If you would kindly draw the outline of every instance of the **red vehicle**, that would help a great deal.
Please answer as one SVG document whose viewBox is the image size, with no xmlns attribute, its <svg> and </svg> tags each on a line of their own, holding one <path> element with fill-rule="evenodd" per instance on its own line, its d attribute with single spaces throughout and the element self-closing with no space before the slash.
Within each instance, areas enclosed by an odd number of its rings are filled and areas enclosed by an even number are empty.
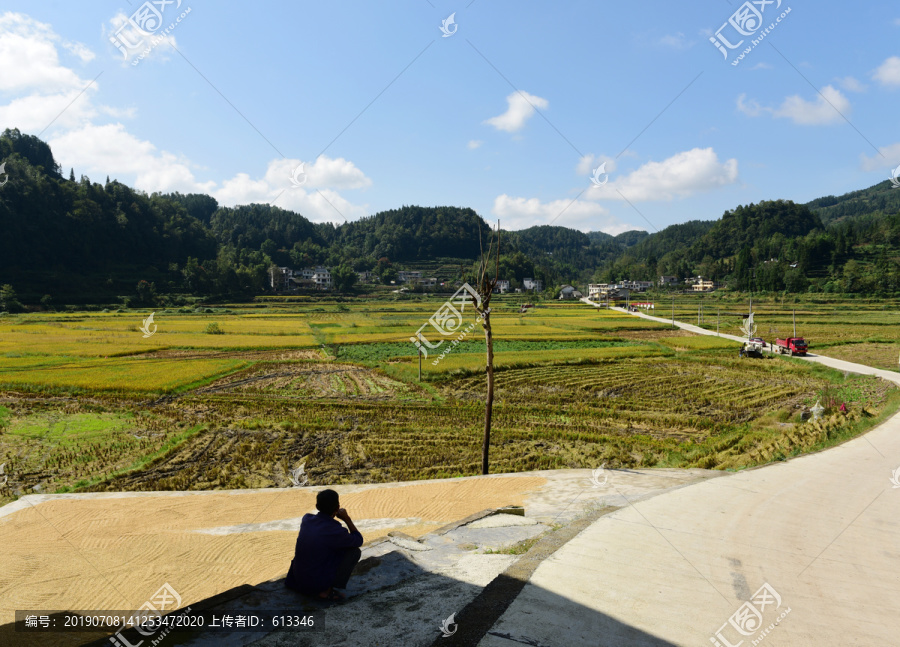
<svg viewBox="0 0 900 647">
<path fill-rule="evenodd" d="M 781 354 L 800 355 L 806 355 L 808 349 L 807 344 L 803 338 L 797 337 L 791 337 L 784 339 L 776 339 L 776 345 L 775 350 Z"/>
</svg>

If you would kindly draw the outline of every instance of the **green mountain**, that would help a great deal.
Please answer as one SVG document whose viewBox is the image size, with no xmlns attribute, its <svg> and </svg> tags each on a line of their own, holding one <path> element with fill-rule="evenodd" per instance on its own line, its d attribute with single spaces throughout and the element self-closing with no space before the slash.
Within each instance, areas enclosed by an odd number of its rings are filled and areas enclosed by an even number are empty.
<svg viewBox="0 0 900 647">
<path fill-rule="evenodd" d="M 818 215 L 825 225 L 829 225 L 864 216 L 879 214 L 888 214 L 900 212 L 900 189 L 894 190 L 896 188 L 891 181 L 884 181 L 869 188 L 845 194 L 839 197 L 831 196 L 822 197 L 807 203 L 807 207 Z"/>
<path fill-rule="evenodd" d="M 264 204 L 220 207 L 213 197 L 199 194 L 146 194 L 118 182 L 93 183 L 86 177 L 64 176 L 45 141 L 10 129 L 0 135 L 0 159 L 4 161 L 7 182 L 0 190 L 0 285 L 12 284 L 25 304 L 34 304 L 47 294 L 57 303 L 110 302 L 122 297 L 138 303 L 159 303 L 161 294 L 240 298 L 266 292 L 270 265 L 343 267 L 342 272 L 370 270 L 390 281 L 399 269 L 421 269 L 444 280 L 469 278 L 492 227 L 472 209 L 452 206 L 437 207 L 405 206 L 342 225 L 313 223 L 301 214 Z M 697 220 L 670 226 L 659 232 L 630 231 L 616 236 L 547 225 L 502 232 L 500 277 L 519 282 L 528 277 L 543 280 L 546 286 L 622 280 L 655 280 L 661 273 L 683 277 L 700 274 L 722 281 L 739 290 L 836 291 L 875 294 L 900 293 L 900 194 L 889 181 L 864 190 L 821 198 L 804 205 L 782 200 L 737 206 L 717 220 Z"/>
</svg>

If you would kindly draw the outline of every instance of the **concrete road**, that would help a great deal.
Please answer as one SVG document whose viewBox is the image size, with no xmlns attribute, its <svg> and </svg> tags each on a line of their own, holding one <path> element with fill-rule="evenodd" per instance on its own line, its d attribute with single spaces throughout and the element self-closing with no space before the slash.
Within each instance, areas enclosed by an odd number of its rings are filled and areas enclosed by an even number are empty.
<svg viewBox="0 0 900 647">
<path fill-rule="evenodd" d="M 633 504 L 597 521 L 540 565 L 526 587 L 479 645 L 487 647 L 578 645 L 711 645 L 719 647 L 780 646 L 900 646 L 900 482 L 900 415 L 868 433 L 831 450 L 685 487 Z M 898 374 L 822 357 L 808 358 L 836 368 L 884 377 L 898 383 Z M 689 331 L 710 334 L 694 326 L 678 324 Z"/>
</svg>

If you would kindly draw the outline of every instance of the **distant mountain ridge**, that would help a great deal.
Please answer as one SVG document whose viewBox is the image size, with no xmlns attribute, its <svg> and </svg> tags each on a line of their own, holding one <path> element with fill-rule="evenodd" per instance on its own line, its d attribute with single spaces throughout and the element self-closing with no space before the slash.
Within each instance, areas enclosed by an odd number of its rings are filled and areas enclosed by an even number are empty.
<svg viewBox="0 0 900 647">
<path fill-rule="evenodd" d="M 884 214 L 900 212 L 900 189 L 896 189 L 894 185 L 889 179 L 866 189 L 850 192 L 838 197 L 832 196 L 826 196 L 809 202 L 805 205 L 818 215 L 823 223 L 827 225 L 851 218 L 868 215 L 880 212 Z"/>
<path fill-rule="evenodd" d="M 474 263 L 487 243 L 491 225 L 470 208 L 451 206 L 426 207 L 407 205 L 342 225 L 314 223 L 301 214 L 262 203 L 222 208 L 212 196 L 198 194 L 146 194 L 113 180 L 95 184 L 86 177 L 64 176 L 45 141 L 10 129 L 0 135 L 0 154 L 8 180 L 0 192 L 0 285 L 11 282 L 26 302 L 35 302 L 44 295 L 67 300 L 103 301 L 135 295 L 136 285 L 142 281 L 141 298 L 152 292 L 247 296 L 267 291 L 270 265 L 302 267 L 320 264 L 392 276 L 398 267 L 441 267 L 442 277 L 471 278 Z M 630 231 L 614 236 L 601 232 L 585 233 L 561 226 L 541 225 L 502 233 L 500 277 L 520 282 L 525 278 L 541 279 L 546 286 L 622 280 L 654 280 L 662 274 L 684 277 L 701 274 L 741 289 L 803 291 L 810 290 L 891 293 L 900 291 L 900 193 L 887 181 L 839 197 L 827 196 L 802 205 L 780 199 L 735 207 L 717 220 L 696 220 L 673 225 L 658 232 Z"/>
</svg>

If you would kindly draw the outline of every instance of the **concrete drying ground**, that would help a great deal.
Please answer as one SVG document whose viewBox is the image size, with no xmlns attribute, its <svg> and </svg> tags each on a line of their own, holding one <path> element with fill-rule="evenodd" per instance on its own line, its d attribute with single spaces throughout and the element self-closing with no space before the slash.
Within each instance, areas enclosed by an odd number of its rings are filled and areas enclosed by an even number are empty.
<svg viewBox="0 0 900 647">
<path fill-rule="evenodd" d="M 8 627 L 15 609 L 123 610 L 137 608 L 165 582 L 179 592 L 184 607 L 243 586 L 278 582 L 288 570 L 301 515 L 314 511 L 315 487 L 234 491 L 94 494 L 72 495 L 30 495 L 0 509 L 0 622 Z M 636 500 L 702 479 L 721 476 L 720 472 L 701 470 L 623 470 L 598 473 L 597 483 L 613 480 L 622 483 L 618 491 L 594 485 L 592 470 L 565 470 L 378 485 L 334 486 L 369 544 L 368 555 L 379 550 L 377 540 L 396 530 L 417 538 L 483 510 L 512 505 L 524 506 L 529 518 L 544 525 L 567 522 L 591 509 L 624 504 L 624 495 Z M 491 537 L 492 528 L 463 528 L 455 533 L 454 544 L 472 544 L 464 549 L 473 560 L 420 563 L 416 568 L 441 572 L 452 566 L 460 571 L 443 579 L 456 580 L 468 592 L 476 591 L 509 565 L 508 555 L 470 555 L 475 550 L 511 544 L 523 538 L 517 529 L 510 537 Z M 78 641 L 60 636 L 55 644 L 74 645 L 100 635 L 81 634 Z M 20 644 L 21 634 L 6 643 L 0 626 L 0 644 Z M 427 632 L 434 633 L 433 618 L 429 618 Z"/>
</svg>

